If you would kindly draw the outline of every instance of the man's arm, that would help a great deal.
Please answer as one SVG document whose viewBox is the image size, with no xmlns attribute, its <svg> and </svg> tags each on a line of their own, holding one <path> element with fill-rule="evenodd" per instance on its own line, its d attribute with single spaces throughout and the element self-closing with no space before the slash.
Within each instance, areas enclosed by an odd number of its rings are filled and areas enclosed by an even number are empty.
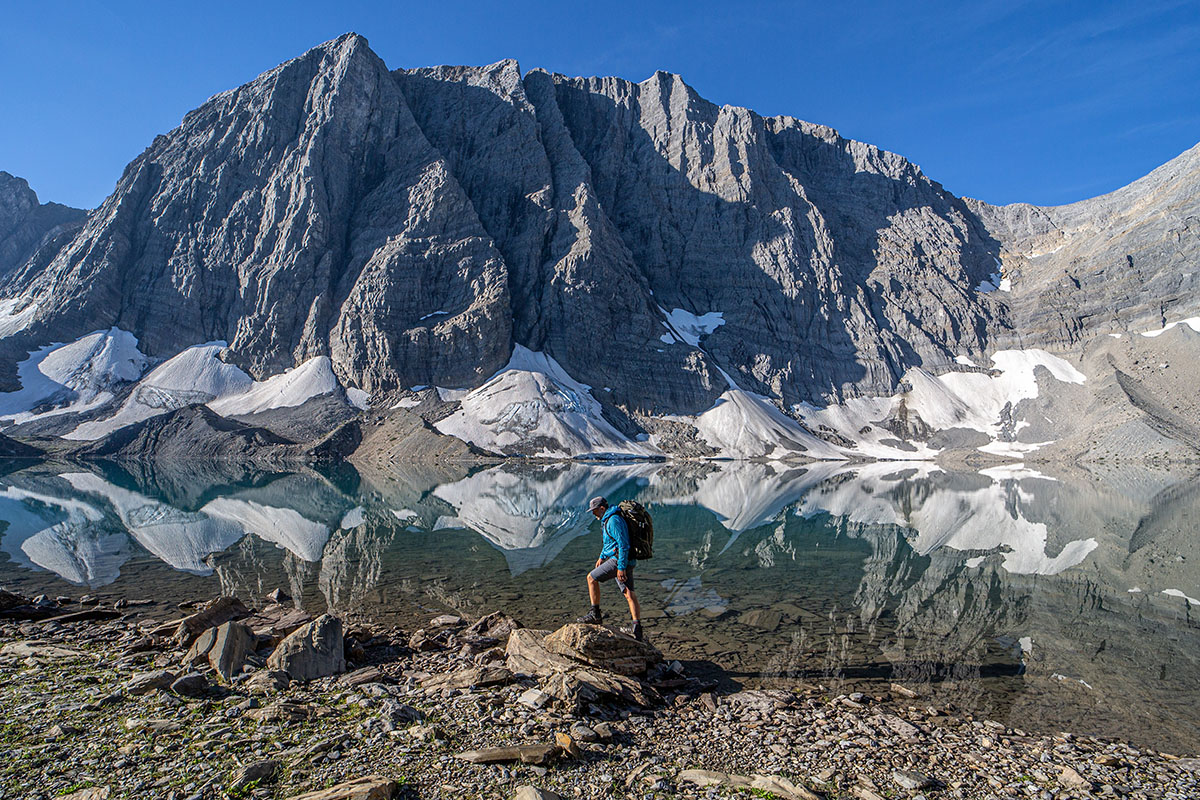
<svg viewBox="0 0 1200 800">
<path fill-rule="evenodd" d="M 612 536 L 616 542 L 617 556 L 617 569 L 622 572 L 627 570 L 630 551 L 630 539 L 627 524 L 619 515 L 614 515 L 610 523 Z"/>
</svg>

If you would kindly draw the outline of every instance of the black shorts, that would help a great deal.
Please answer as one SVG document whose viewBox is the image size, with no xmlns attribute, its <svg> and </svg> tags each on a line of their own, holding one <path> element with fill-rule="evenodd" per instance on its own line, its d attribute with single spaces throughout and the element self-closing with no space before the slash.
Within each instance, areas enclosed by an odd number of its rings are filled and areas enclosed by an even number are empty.
<svg viewBox="0 0 1200 800">
<path fill-rule="evenodd" d="M 612 579 L 617 579 L 618 586 L 623 594 L 628 589 L 633 591 L 633 571 L 632 566 L 626 569 L 626 579 L 623 583 L 617 576 L 618 571 L 616 558 L 609 558 L 591 571 L 589 575 L 592 579 L 598 582 L 603 582 Z"/>
</svg>

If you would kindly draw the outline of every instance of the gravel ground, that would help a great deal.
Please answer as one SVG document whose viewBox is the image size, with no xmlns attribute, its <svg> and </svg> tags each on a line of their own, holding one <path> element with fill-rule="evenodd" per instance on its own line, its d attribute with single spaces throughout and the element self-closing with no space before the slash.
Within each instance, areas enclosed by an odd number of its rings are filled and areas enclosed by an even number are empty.
<svg viewBox="0 0 1200 800">
<path fill-rule="evenodd" d="M 119 619 L 71 624 L 0 621 L 0 800 L 37 800 L 65 796 L 87 787 L 108 787 L 110 798 L 211 799 L 229 797 L 284 798 L 365 775 L 379 774 L 399 781 L 403 798 L 506 798 L 528 784 L 569 797 L 749 797 L 902 798 L 1192 798 L 1200 796 L 1200 760 L 1136 749 L 1125 744 L 1066 734 L 1037 736 L 927 705 L 902 686 L 880 696 L 832 696 L 820 687 L 715 695 L 682 678 L 659 686 L 666 705 L 651 709 L 592 706 L 582 717 L 551 706 L 536 710 L 518 700 L 537 680 L 519 675 L 514 683 L 481 689 L 424 689 L 423 679 L 476 665 L 478 657 L 451 648 L 413 653 L 404 631 L 357 628 L 356 666 L 373 665 L 380 673 L 358 686 L 345 676 L 265 689 L 266 669 L 252 669 L 225 685 L 208 673 L 208 687 L 191 697 L 161 687 L 139 695 L 130 680 L 153 669 L 179 670 L 181 652 L 146 634 L 157 623 L 132 609 Z M 455 757 L 463 751 L 515 744 L 554 743 L 556 733 L 569 733 L 581 752 L 534 764 L 476 765 Z M 728 785 L 756 775 L 782 778 L 753 788 Z M 256 781 L 243 770 L 264 761 L 270 774 Z"/>
</svg>

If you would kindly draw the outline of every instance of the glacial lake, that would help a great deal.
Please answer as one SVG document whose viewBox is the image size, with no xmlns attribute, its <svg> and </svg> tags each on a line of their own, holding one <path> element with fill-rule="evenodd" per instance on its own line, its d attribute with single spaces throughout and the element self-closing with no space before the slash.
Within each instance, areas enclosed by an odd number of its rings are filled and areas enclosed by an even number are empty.
<svg viewBox="0 0 1200 800">
<path fill-rule="evenodd" d="M 732 687 L 817 685 L 835 693 L 884 691 L 894 680 L 924 693 L 914 704 L 948 707 L 1032 732 L 1065 731 L 1124 739 L 1168 752 L 1194 754 L 1200 732 L 1200 478 L 1189 472 L 1102 466 L 1055 475 L 1017 466 L 959 473 L 914 463 L 832 464 L 786 467 L 752 463 L 504 464 L 482 468 L 411 464 L 367 471 L 344 464 L 328 471 L 262 472 L 225 465 L 12 462 L 0 466 L 0 584 L 21 593 L 157 600 L 162 615 L 176 603 L 227 593 L 253 600 L 281 586 L 309 611 L 359 615 L 413 629 L 440 612 L 477 615 L 503 608 L 529 626 L 553 628 L 587 610 L 583 575 L 595 560 L 601 534 L 585 507 L 589 497 L 636 498 L 650 508 L 656 523 L 655 558 L 638 565 L 635 575 L 649 638 L 696 670 Z M 628 612 L 614 587 L 606 585 L 603 599 L 608 622 L 624 622 Z"/>
</svg>

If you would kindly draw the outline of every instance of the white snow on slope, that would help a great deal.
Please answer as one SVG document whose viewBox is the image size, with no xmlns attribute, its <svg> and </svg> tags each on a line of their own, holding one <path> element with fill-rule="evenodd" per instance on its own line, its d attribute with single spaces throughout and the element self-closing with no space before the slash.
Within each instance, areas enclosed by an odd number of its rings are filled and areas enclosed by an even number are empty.
<svg viewBox="0 0 1200 800">
<path fill-rule="evenodd" d="M 297 406 L 314 397 L 336 391 L 339 387 L 328 357 L 317 355 L 294 368 L 260 382 L 255 381 L 237 366 L 220 361 L 219 355 L 226 346 L 224 342 L 217 341 L 191 347 L 159 365 L 143 378 L 117 412 L 108 418 L 82 423 L 63 437 L 68 439 L 95 440 L 129 425 L 193 404 L 205 403 L 215 412 L 224 416 L 246 415 L 276 408 Z"/>
<path fill-rule="evenodd" d="M 124 427 L 188 405 L 208 402 L 224 395 L 245 393 L 253 386 L 253 380 L 237 367 L 220 361 L 218 355 L 226 346 L 224 342 L 212 342 L 189 348 L 155 368 L 142 379 L 118 411 L 106 419 L 82 423 L 64 437 L 68 439 L 95 440 Z"/>
<path fill-rule="evenodd" d="M 1165 589 L 1160 593 L 1170 596 L 1184 599 L 1191 605 L 1200 606 L 1200 599 L 1192 598 L 1180 590 L 1176 589 Z"/>
<path fill-rule="evenodd" d="M 723 456 L 738 459 L 766 458 L 775 460 L 798 457 L 817 459 L 846 459 L 841 449 L 814 436 L 780 410 L 766 397 L 740 389 L 730 381 L 731 387 L 719 397 L 713 407 L 695 418 L 677 417 L 670 418 L 690 422 L 695 425 L 700 436 Z"/>
<path fill-rule="evenodd" d="M 1176 321 L 1168 324 L 1161 329 L 1144 332 L 1140 335 L 1153 338 L 1161 335 L 1179 325 L 1184 325 L 1192 329 L 1193 331 L 1200 332 L 1200 317 L 1193 317 Z"/>
<path fill-rule="evenodd" d="M 90 473 L 67 473 L 60 476 L 77 490 L 104 497 L 114 508 L 118 517 L 131 535 L 148 551 L 177 570 L 199 575 L 212 574 L 212 568 L 203 560 L 211 554 L 223 551 L 242 538 L 244 532 L 239 526 L 196 512 L 186 512 L 110 483 Z"/>
<path fill-rule="evenodd" d="M 590 455 L 644 456 L 655 452 L 648 447 L 630 441 L 602 417 L 600 404 L 592 397 L 590 387 L 575 380 L 551 357 L 516 344 L 509 363 L 486 383 L 462 396 L 459 410 L 434 425 L 440 432 L 456 436 L 477 446 L 495 452 L 510 452 L 524 443 L 533 441 L 542 445 L 537 455 L 570 457 Z"/>
<path fill-rule="evenodd" d="M 30 324 L 38 309 L 38 305 L 33 301 L 19 311 L 14 311 L 19 301 L 16 297 L 0 301 L 0 339 L 10 336 L 22 330 Z"/>
<path fill-rule="evenodd" d="M 333 372 L 330 359 L 326 356 L 316 356 L 291 369 L 260 382 L 254 382 L 249 389 L 240 393 L 221 396 L 208 403 L 209 408 L 223 416 L 233 416 L 248 415 L 276 408 L 300 406 L 311 398 L 338 391 L 340 385 Z"/>
<path fill-rule="evenodd" d="M 263 505 L 252 501 L 225 497 L 214 499 L 199 510 L 203 513 L 237 527 L 240 532 L 249 533 L 289 551 L 304 561 L 315 562 L 320 560 L 331 531 L 323 524 L 309 520 L 293 509 Z"/>
<path fill-rule="evenodd" d="M 722 312 L 709 312 L 698 316 L 683 309 L 677 308 L 669 312 L 659 306 L 659 310 L 668 319 L 663 323 L 669 332 L 660 337 L 661 341 L 667 344 L 682 342 L 692 346 L 698 346 L 701 338 L 710 334 L 725 323 Z"/>
<path fill-rule="evenodd" d="M 105 331 L 96 331 L 68 344 L 52 344 L 30 353 L 28 358 L 17 365 L 17 372 L 22 388 L 16 392 L 0 394 L 0 419 L 22 423 L 45 417 L 69 413 L 79 413 L 100 407 L 111 400 L 113 387 L 137 380 L 145 369 L 146 357 L 138 350 L 136 336 L 116 328 Z"/>
<path fill-rule="evenodd" d="M 914 413 L 933 430 L 964 428 L 983 432 L 994 441 L 978 449 L 993 454 L 1018 456 L 1047 444 L 1006 441 L 1002 413 L 1007 405 L 1039 396 L 1035 371 L 1042 366 L 1059 382 L 1080 384 L 1086 377 L 1065 360 L 1039 349 L 998 351 L 990 358 L 997 375 L 974 372 L 952 372 L 936 377 L 922 368 L 912 368 L 903 377 L 912 389 L 902 395 L 882 398 L 854 398 L 843 404 L 820 408 L 802 403 L 793 409 L 809 427 L 827 426 L 842 436 L 858 443 L 856 452 L 875 458 L 900 460 L 933 458 L 937 453 L 920 442 L 912 442 L 913 452 L 883 443 L 896 436 L 877 425 L 896 411 L 902 399 L 909 413 Z"/>
</svg>

